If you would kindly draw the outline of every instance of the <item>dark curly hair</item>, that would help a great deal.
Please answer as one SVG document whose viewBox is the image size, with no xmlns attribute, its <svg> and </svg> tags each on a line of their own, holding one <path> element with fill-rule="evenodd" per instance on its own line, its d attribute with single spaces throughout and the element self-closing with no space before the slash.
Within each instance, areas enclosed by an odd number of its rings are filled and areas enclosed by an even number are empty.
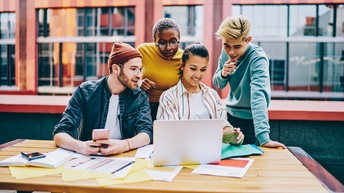
<svg viewBox="0 0 344 193">
<path fill-rule="evenodd" d="M 178 33 L 178 38 L 180 38 L 180 31 L 179 26 L 176 22 L 176 21 L 170 18 L 160 18 L 154 25 L 152 31 L 153 38 L 154 42 L 156 40 L 156 36 L 157 32 L 161 32 L 161 31 L 169 29 L 173 29 L 177 31 Z"/>
</svg>

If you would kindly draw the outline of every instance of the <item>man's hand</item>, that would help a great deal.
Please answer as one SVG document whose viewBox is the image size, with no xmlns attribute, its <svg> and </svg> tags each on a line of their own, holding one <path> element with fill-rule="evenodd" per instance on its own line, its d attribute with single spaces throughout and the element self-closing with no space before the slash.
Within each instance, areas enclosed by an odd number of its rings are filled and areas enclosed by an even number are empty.
<svg viewBox="0 0 344 193">
<path fill-rule="evenodd" d="M 153 89 L 157 88 L 156 87 L 156 83 L 146 78 L 142 80 L 141 83 L 141 87 L 140 85 L 141 89 L 142 89 L 146 91 Z"/>
<path fill-rule="evenodd" d="M 90 141 L 84 141 L 86 142 L 80 141 L 80 142 L 78 146 L 78 148 L 77 152 L 85 155 L 97 155 L 100 149 L 101 144 L 96 142 L 92 140 L 88 140 Z"/>
<path fill-rule="evenodd" d="M 223 77 L 227 77 L 230 74 L 234 73 L 237 67 L 236 66 L 236 61 L 233 61 L 230 60 L 226 61 L 223 67 L 223 69 L 221 73 L 221 74 Z"/>
<path fill-rule="evenodd" d="M 117 140 L 111 139 L 113 140 L 97 140 L 98 143 L 109 145 L 106 147 L 101 146 L 100 149 L 100 153 L 103 155 L 110 155 L 119 154 L 121 153 L 129 150 L 129 148 L 128 144 L 126 140 Z"/>
<path fill-rule="evenodd" d="M 262 144 L 262 147 L 275 148 L 282 147 L 280 148 L 286 149 L 287 147 L 283 144 L 279 142 L 275 141 L 271 141 L 267 143 L 266 142 L 263 146 Z"/>
</svg>

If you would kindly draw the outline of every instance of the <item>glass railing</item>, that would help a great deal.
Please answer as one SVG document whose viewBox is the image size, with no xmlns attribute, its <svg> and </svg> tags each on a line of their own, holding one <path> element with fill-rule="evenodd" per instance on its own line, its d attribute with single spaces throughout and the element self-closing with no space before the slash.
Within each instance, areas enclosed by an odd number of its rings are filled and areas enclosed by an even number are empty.
<svg viewBox="0 0 344 193">
<path fill-rule="evenodd" d="M 344 55 L 344 38 L 308 38 L 302 37 L 303 41 L 300 39 L 287 38 L 283 40 L 264 39 L 260 40 L 256 38 L 254 43 L 260 45 L 267 53 L 270 63 L 270 74 L 272 93 L 272 97 L 279 98 L 311 99 L 344 100 Z"/>
</svg>

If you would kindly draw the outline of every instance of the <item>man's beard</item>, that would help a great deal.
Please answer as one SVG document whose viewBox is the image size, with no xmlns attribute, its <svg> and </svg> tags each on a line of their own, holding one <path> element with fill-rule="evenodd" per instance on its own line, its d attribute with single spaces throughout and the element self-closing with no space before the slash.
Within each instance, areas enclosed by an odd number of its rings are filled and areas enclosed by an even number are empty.
<svg viewBox="0 0 344 193">
<path fill-rule="evenodd" d="M 123 70 L 121 70 L 119 76 L 117 77 L 119 81 L 120 81 L 122 85 L 133 90 L 134 89 L 136 89 L 136 86 L 132 86 L 134 85 L 130 84 L 130 80 L 128 78 L 123 72 Z"/>
</svg>

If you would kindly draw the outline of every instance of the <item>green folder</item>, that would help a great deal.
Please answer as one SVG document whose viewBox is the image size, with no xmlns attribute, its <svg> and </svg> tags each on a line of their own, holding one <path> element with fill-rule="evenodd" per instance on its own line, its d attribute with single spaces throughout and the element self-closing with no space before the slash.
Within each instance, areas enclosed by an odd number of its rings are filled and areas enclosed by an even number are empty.
<svg viewBox="0 0 344 193">
<path fill-rule="evenodd" d="M 264 152 L 264 151 L 260 149 L 260 148 L 253 144 L 248 144 L 236 146 L 228 144 L 224 144 L 223 142 L 222 147 L 221 159 L 223 159 L 235 157 L 240 157 L 254 155 L 259 154 L 263 154 Z"/>
</svg>

